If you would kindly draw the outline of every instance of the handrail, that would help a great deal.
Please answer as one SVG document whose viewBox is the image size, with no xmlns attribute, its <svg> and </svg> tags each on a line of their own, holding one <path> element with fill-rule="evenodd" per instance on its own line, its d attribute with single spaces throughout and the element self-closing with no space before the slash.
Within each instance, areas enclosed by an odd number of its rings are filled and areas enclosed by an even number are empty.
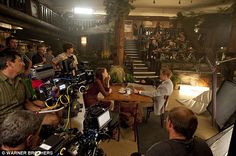
<svg viewBox="0 0 236 156">
<path fill-rule="evenodd" d="M 101 19 L 85 19 L 67 18 L 62 16 L 43 4 L 36 0 L 0 0 L 0 5 L 6 6 L 6 8 L 10 8 L 21 12 L 46 22 L 59 28 L 61 28 L 68 31 L 79 32 L 80 32 L 88 28 L 97 26 L 101 25 L 105 23 L 105 20 Z"/>
</svg>

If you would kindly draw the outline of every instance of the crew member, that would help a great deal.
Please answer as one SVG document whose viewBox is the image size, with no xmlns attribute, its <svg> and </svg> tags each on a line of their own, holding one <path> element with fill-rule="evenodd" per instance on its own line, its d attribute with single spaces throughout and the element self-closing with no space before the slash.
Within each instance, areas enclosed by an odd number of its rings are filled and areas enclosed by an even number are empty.
<svg viewBox="0 0 236 156">
<path fill-rule="evenodd" d="M 191 110 L 184 107 L 176 107 L 172 109 L 171 109 L 167 117 L 166 122 L 166 129 L 168 133 L 169 137 L 169 140 L 156 143 L 150 147 L 148 151 L 146 152 L 145 156 L 204 156 L 213 156 L 211 149 L 208 146 L 203 140 L 197 137 L 193 137 L 198 125 L 198 121 L 196 116 L 195 115 Z"/>
<path fill-rule="evenodd" d="M 31 95 L 27 89 L 22 81 L 22 78 L 18 75 L 23 72 L 24 68 L 24 64 L 21 58 L 20 54 L 19 54 L 15 51 L 7 49 L 0 53 L 0 107 L 0 125 L 6 116 L 16 110 L 20 110 L 27 109 L 33 111 L 38 111 L 42 109 L 48 109 L 43 107 L 45 107 L 44 102 L 38 100 L 34 101 L 29 101 Z M 43 121 L 43 124 L 48 124 L 52 125 L 57 126 L 59 122 L 59 118 L 54 114 L 46 114 Z"/>
<path fill-rule="evenodd" d="M 3 122 L 0 128 L 0 136 L 1 140 L 0 144 L 1 150 L 12 151 L 27 150 L 31 150 L 35 148 L 39 145 L 40 141 L 39 134 L 41 126 L 42 118 L 34 113 L 30 111 L 24 110 L 18 110 L 8 115 Z"/>
<path fill-rule="evenodd" d="M 72 58 L 72 65 L 74 69 L 75 67 L 75 70 L 78 70 L 78 66 L 77 68 L 78 62 L 77 57 L 72 53 L 74 53 L 74 49 L 72 44 L 68 43 L 67 43 L 63 45 L 63 50 L 64 52 L 58 55 L 54 58 L 53 57 L 52 61 L 55 66 L 58 66 L 61 62 L 66 60 L 70 58 L 71 60 Z M 60 66 L 61 69 L 64 67 Z"/>
</svg>

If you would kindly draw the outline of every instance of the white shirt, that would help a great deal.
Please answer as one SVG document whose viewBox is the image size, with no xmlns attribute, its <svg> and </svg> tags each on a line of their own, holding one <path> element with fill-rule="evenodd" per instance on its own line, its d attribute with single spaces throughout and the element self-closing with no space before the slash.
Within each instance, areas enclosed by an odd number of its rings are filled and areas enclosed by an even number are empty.
<svg viewBox="0 0 236 156">
<path fill-rule="evenodd" d="M 171 80 L 170 79 L 163 81 L 157 88 L 157 89 L 153 91 L 142 91 L 141 94 L 142 95 L 153 97 L 154 107 L 154 112 L 156 115 L 160 115 L 162 113 L 161 110 L 165 102 L 164 96 L 168 95 L 169 97 L 172 94 L 173 90 L 173 84 Z"/>
<path fill-rule="evenodd" d="M 73 54 L 68 54 L 64 52 L 58 55 L 56 56 L 58 57 L 53 58 L 52 61 L 55 65 L 56 64 L 60 63 L 60 62 L 65 60 L 72 56 L 74 60 L 73 63 L 73 67 L 75 67 L 77 71 L 78 67 L 76 66 L 78 65 L 78 61 L 76 56 Z"/>
</svg>

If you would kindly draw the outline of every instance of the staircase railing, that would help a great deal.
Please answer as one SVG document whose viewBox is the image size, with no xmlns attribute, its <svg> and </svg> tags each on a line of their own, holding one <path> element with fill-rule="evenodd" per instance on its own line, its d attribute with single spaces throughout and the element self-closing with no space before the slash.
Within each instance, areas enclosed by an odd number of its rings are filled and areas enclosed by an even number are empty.
<svg viewBox="0 0 236 156">
<path fill-rule="evenodd" d="M 79 19 L 73 18 L 64 17 L 60 14 L 57 13 L 48 7 L 36 0 L 0 0 L 0 5 L 22 12 L 35 18 L 39 19 L 55 26 L 63 29 L 68 31 L 79 32 L 80 32 L 88 28 L 97 26 L 101 25 L 105 23 L 105 19 L 98 19 L 96 18 L 87 20 L 83 19 Z"/>
</svg>

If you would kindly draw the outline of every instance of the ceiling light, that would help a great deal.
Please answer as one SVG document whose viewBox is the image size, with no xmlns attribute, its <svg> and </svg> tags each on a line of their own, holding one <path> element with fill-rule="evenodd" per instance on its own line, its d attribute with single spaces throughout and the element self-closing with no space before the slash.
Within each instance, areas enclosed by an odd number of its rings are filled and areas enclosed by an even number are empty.
<svg viewBox="0 0 236 156">
<path fill-rule="evenodd" d="M 87 43 L 87 38 L 88 37 L 84 36 L 82 37 L 81 38 L 81 44 L 85 46 Z"/>
<path fill-rule="evenodd" d="M 16 26 L 9 24 L 1 22 L 0 23 L 0 27 L 8 29 L 18 30 L 22 30 L 24 28 L 17 26 Z"/>
<path fill-rule="evenodd" d="M 90 8 L 83 8 L 75 7 L 73 11 L 74 11 L 75 14 L 93 14 L 93 10 Z"/>
</svg>

